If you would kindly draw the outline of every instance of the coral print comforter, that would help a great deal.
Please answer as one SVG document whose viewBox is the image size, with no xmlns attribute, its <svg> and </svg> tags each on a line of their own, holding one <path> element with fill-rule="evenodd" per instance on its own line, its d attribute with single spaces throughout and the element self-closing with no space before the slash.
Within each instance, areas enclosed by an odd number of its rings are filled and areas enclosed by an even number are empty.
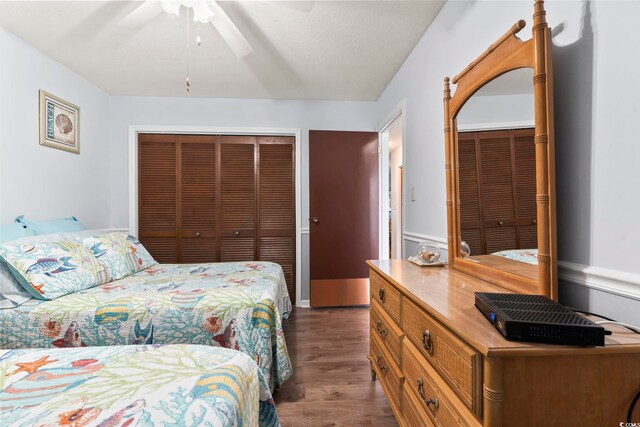
<svg viewBox="0 0 640 427">
<path fill-rule="evenodd" d="M 129 344 L 196 344 L 225 347 L 242 351 L 254 359 L 272 389 L 288 379 L 292 371 L 282 328 L 282 319 L 288 317 L 291 306 L 282 269 L 279 265 L 267 262 L 243 262 L 188 265 L 157 265 L 120 280 L 64 296 L 51 301 L 30 300 L 15 308 L 0 310 L 0 349 L 28 348 L 106 346 Z"/>
<path fill-rule="evenodd" d="M 0 415 L 3 426 L 53 426 L 66 425 L 78 427 L 89 426 L 187 426 L 196 425 L 219 426 L 280 426 L 276 410 L 267 384 L 256 364 L 245 354 L 227 349 L 188 345 L 145 345 L 138 346 L 94 347 L 75 349 L 36 349 L 0 351 Z"/>
</svg>

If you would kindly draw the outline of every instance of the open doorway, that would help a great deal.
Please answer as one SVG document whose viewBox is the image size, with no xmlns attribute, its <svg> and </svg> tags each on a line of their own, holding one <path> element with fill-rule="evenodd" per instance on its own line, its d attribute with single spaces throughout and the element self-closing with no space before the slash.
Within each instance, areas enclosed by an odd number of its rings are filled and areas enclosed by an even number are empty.
<svg viewBox="0 0 640 427">
<path fill-rule="evenodd" d="M 398 259 L 403 257 L 403 226 L 402 222 L 403 216 L 403 120 L 402 113 L 392 121 L 380 132 L 381 149 L 381 174 L 383 178 L 382 209 L 383 216 L 381 237 L 384 243 L 381 248 L 383 258 Z"/>
</svg>

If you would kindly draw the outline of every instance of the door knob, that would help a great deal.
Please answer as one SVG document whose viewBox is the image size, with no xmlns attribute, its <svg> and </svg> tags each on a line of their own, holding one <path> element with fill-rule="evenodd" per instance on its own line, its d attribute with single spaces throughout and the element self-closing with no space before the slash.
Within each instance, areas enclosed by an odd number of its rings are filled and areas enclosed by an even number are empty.
<svg viewBox="0 0 640 427">
<path fill-rule="evenodd" d="M 313 223 L 318 224 L 319 222 L 319 218 L 317 217 L 313 217 L 312 220 Z"/>
</svg>

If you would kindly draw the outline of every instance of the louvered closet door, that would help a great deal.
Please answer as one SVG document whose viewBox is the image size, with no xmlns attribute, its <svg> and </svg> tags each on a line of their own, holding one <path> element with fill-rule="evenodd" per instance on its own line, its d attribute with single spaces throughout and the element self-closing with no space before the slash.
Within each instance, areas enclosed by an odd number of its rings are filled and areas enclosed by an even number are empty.
<svg viewBox="0 0 640 427">
<path fill-rule="evenodd" d="M 138 222 L 138 236 L 140 240 L 158 262 L 165 263 L 177 263 L 177 247 L 178 241 L 177 224 L 178 220 L 177 199 L 177 137 L 172 135 L 158 135 L 146 134 L 139 136 L 138 149 Z"/>
<path fill-rule="evenodd" d="M 220 138 L 220 199 L 219 220 L 220 260 L 224 262 L 231 261 L 257 260 L 256 235 L 257 220 L 256 209 L 256 137 L 225 136 Z"/>
<path fill-rule="evenodd" d="M 260 260 L 271 261 L 280 264 L 283 269 L 290 297 L 295 301 L 295 232 L 294 138 L 290 137 L 259 137 L 258 141 L 259 153 L 259 172 L 258 176 L 259 200 L 258 206 L 259 214 L 259 234 L 258 255 Z"/>
<path fill-rule="evenodd" d="M 518 218 L 520 243 L 519 241 L 519 248 L 526 249 L 537 248 L 537 227 L 536 223 L 537 217 L 536 194 L 536 170 L 535 147 L 534 137 L 535 135 L 535 129 L 522 129 L 514 131 L 515 160 L 517 175 L 516 181 L 517 207 L 516 213 Z"/>
<path fill-rule="evenodd" d="M 180 136 L 180 219 L 180 262 L 187 263 L 216 262 L 218 258 L 217 245 L 217 170 L 217 145 L 215 136 Z"/>
<path fill-rule="evenodd" d="M 513 186 L 512 149 L 511 131 L 490 131 L 488 132 L 478 132 L 480 148 L 480 176 L 483 210 L 483 222 L 485 238 L 485 253 L 490 254 L 497 251 L 518 248 L 516 234 L 515 205 Z"/>
<path fill-rule="evenodd" d="M 477 133 L 459 133 L 458 138 L 459 187 L 461 238 L 469 245 L 472 255 L 479 255 L 484 253 L 484 247 L 482 227 L 481 202 L 479 182 L 478 153 L 478 143 Z"/>
</svg>

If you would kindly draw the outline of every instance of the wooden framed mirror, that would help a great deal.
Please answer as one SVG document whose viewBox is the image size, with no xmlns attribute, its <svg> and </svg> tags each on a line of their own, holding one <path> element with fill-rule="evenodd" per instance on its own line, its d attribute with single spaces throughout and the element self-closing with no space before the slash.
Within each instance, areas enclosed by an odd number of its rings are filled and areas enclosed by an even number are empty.
<svg viewBox="0 0 640 427">
<path fill-rule="evenodd" d="M 444 78 L 444 100 L 449 266 L 517 292 L 543 294 L 557 300 L 557 277 L 555 175 L 551 33 L 547 24 L 543 1 L 534 1 L 532 37 L 525 41 L 516 36 L 527 24 L 521 19 L 481 55 L 453 79 Z M 452 96 L 452 83 L 456 87 Z"/>
</svg>

